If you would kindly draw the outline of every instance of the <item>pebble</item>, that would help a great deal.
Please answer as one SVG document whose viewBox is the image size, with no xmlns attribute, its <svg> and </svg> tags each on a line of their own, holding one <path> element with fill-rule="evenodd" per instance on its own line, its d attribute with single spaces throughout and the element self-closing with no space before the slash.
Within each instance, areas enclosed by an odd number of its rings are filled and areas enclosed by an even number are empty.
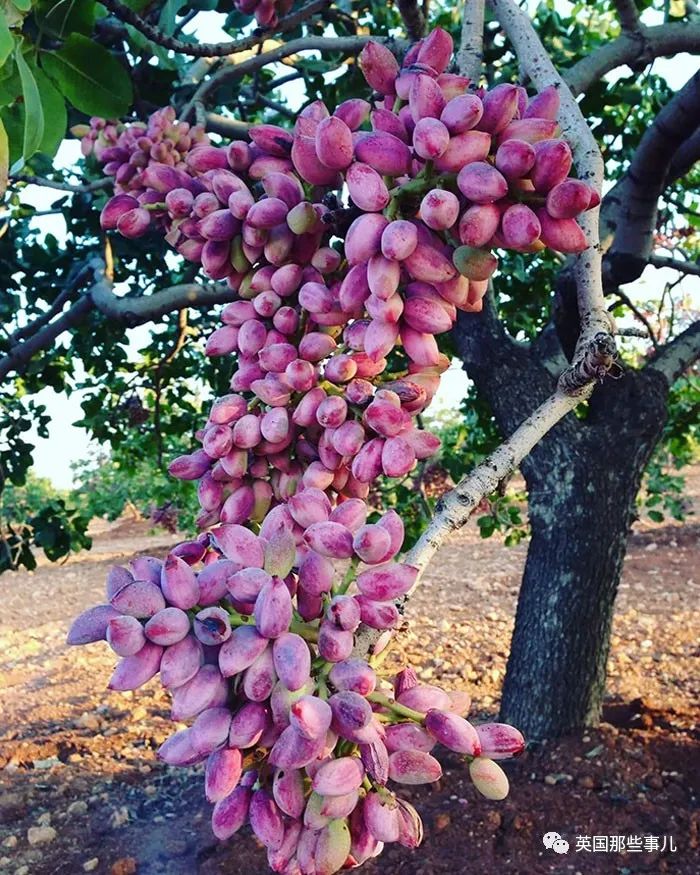
<svg viewBox="0 0 700 875">
<path fill-rule="evenodd" d="M 94 871 L 98 867 L 99 863 L 99 858 L 95 857 L 83 863 L 83 870 L 89 872 Z"/>
<path fill-rule="evenodd" d="M 16 870 L 15 875 L 29 875 L 29 867 L 25 865 L 22 866 Z"/>
<path fill-rule="evenodd" d="M 134 875 L 137 871 L 137 862 L 132 856 L 119 859 L 112 864 L 110 871 L 110 875 Z"/>
<path fill-rule="evenodd" d="M 40 826 L 46 826 L 50 825 L 51 819 L 51 812 L 44 812 L 38 817 L 37 821 Z"/>
<path fill-rule="evenodd" d="M 450 824 L 451 820 L 450 815 L 446 812 L 438 813 L 435 819 L 435 831 L 440 832 L 447 828 Z"/>
<path fill-rule="evenodd" d="M 49 826 L 41 826 L 37 827 L 30 827 L 27 834 L 28 841 L 31 846 L 52 842 L 56 837 L 57 833 L 55 829 Z"/>
<path fill-rule="evenodd" d="M 129 820 L 129 811 L 124 805 L 122 807 L 113 811 L 110 817 L 109 824 L 112 829 L 116 829 L 126 824 Z"/>
<path fill-rule="evenodd" d="M 82 800 L 77 800 L 70 804 L 67 810 L 67 813 L 72 816 L 81 816 L 86 814 L 88 810 L 88 806 L 86 802 Z"/>
<path fill-rule="evenodd" d="M 61 760 L 56 757 L 51 757 L 32 761 L 33 769 L 42 770 L 51 769 L 51 768 L 64 765 Z"/>
<path fill-rule="evenodd" d="M 100 718 L 93 713 L 85 712 L 75 721 L 77 725 L 86 729 L 95 730 L 100 728 L 101 724 Z"/>
<path fill-rule="evenodd" d="M 3 847 L 11 849 L 17 847 L 18 843 L 18 838 L 14 835 L 9 835 L 2 843 Z"/>
</svg>

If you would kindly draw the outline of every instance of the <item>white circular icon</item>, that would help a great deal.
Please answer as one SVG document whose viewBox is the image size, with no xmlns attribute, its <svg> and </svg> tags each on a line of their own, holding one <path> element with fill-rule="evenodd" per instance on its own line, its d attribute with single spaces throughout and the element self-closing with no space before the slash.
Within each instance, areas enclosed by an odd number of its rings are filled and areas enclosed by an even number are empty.
<svg viewBox="0 0 700 875">
<path fill-rule="evenodd" d="M 566 854 L 569 850 L 569 842 L 561 838 L 559 838 L 553 842 L 551 849 L 558 854 Z"/>
<path fill-rule="evenodd" d="M 544 846 L 548 849 L 552 849 L 555 842 L 562 839 L 559 833 L 553 831 L 545 834 L 542 839 Z"/>
</svg>

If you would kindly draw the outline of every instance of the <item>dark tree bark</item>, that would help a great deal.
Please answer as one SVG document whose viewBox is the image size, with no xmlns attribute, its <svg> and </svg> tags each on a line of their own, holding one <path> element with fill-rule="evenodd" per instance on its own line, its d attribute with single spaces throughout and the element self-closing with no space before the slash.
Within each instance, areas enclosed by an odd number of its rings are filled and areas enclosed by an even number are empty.
<svg viewBox="0 0 700 875">
<path fill-rule="evenodd" d="M 501 706 L 501 718 L 522 728 L 531 739 L 555 736 L 599 722 L 604 695 L 613 612 L 635 504 L 645 466 L 662 433 L 666 417 L 667 382 L 659 373 L 629 372 L 617 383 L 602 387 L 591 406 L 589 419 L 574 421 L 574 441 L 555 430 L 522 466 L 528 489 L 532 534 L 519 599 Z"/>
<path fill-rule="evenodd" d="M 613 610 L 636 498 L 646 464 L 663 431 L 669 385 L 663 374 L 647 369 L 627 372 L 617 381 L 609 380 L 595 392 L 583 419 L 569 414 L 542 441 L 520 466 L 527 483 L 532 531 L 503 693 L 501 717 L 522 729 L 529 738 L 553 737 L 598 722 L 603 699 Z M 484 314 L 461 317 L 455 338 L 467 372 L 491 407 L 501 430 L 509 434 L 532 408 L 553 391 L 562 355 L 555 337 L 546 332 L 532 348 L 517 344 L 504 333 L 489 303 Z"/>
</svg>

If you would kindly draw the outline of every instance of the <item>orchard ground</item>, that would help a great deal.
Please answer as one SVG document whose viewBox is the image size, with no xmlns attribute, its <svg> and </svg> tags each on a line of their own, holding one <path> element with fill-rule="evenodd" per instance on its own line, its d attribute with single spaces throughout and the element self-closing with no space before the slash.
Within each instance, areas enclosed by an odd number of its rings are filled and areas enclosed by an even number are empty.
<svg viewBox="0 0 700 875">
<path fill-rule="evenodd" d="M 492 875 L 679 873 L 697 875 L 700 850 L 700 726 L 698 577 L 700 526 L 691 515 L 687 524 L 634 524 L 615 618 L 606 709 L 600 728 L 534 747 L 507 767 L 512 791 L 506 802 L 493 803 L 478 797 L 457 757 L 443 750 L 444 778 L 435 785 L 407 789 L 425 820 L 426 836 L 422 849 L 411 851 L 394 846 L 363 869 L 368 873 L 428 875 L 441 872 Z M 212 838 L 200 769 L 174 769 L 158 763 L 154 750 L 174 729 L 168 717 L 168 698 L 156 681 L 132 695 L 104 690 L 115 659 L 105 644 L 71 649 L 64 644 L 68 623 L 78 612 L 102 599 L 107 568 L 140 552 L 164 555 L 175 536 L 149 533 L 147 523 L 123 523 L 98 530 L 93 549 L 59 566 L 43 565 L 35 572 L 3 575 L 0 640 L 0 871 L 17 875 L 75 875 L 85 871 L 118 875 L 194 875 L 261 875 L 267 871 L 263 854 L 246 832 L 222 845 Z M 507 549 L 497 537 L 482 542 L 473 523 L 442 548 L 406 613 L 408 627 L 389 666 L 408 656 L 425 681 L 469 689 L 474 701 L 472 716 L 483 720 L 497 711 L 526 545 Z M 626 853 L 576 850 L 576 836 L 657 836 L 666 850 Z M 568 854 L 557 855 L 543 846 L 542 835 L 555 830 L 571 843 Z M 687 482 L 697 510 L 700 506 L 700 469 L 693 469 Z"/>
</svg>

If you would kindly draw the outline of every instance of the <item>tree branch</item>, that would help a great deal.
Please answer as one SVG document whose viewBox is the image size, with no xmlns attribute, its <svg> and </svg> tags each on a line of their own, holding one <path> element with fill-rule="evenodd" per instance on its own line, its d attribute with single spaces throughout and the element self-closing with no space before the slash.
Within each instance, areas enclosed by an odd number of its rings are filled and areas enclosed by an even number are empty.
<svg viewBox="0 0 700 875">
<path fill-rule="evenodd" d="M 615 293 L 619 302 L 627 306 L 634 316 L 639 321 L 645 326 L 646 330 L 645 336 L 648 336 L 652 343 L 654 348 L 658 348 L 658 342 L 650 322 L 644 314 L 634 303 L 625 292 L 618 288 Z"/>
<path fill-rule="evenodd" d="M 229 139 L 240 140 L 248 140 L 250 128 L 254 125 L 239 120 L 230 118 L 221 114 L 211 112 L 206 114 L 205 119 L 205 127 L 207 131 L 219 134 Z"/>
<path fill-rule="evenodd" d="M 45 313 L 22 331 L 32 334 L 23 342 L 16 344 L 0 361 L 0 380 L 13 371 L 19 371 L 39 352 L 50 348 L 61 334 L 83 322 L 91 312 L 98 311 L 114 322 L 132 327 L 155 320 L 172 311 L 180 311 L 188 307 L 206 308 L 214 304 L 225 303 L 235 299 L 237 294 L 224 283 L 213 283 L 202 285 L 191 283 L 172 286 L 150 296 L 132 297 L 118 297 L 112 290 L 111 283 L 105 275 L 105 269 L 103 259 L 95 258 L 88 263 L 88 269 L 94 274 L 94 282 L 73 305 L 58 318 L 45 325 Z"/>
<path fill-rule="evenodd" d="M 700 72 L 697 72 L 686 84 L 663 108 L 642 137 L 624 177 L 605 198 L 604 209 L 605 222 L 614 237 L 606 260 L 609 264 L 609 282 L 613 285 L 624 284 L 637 278 L 650 260 L 653 250 L 659 199 L 666 186 L 672 160 L 677 150 L 695 130 L 700 109 Z"/>
<path fill-rule="evenodd" d="M 668 179 L 668 185 L 687 175 L 691 170 L 696 162 L 700 161 L 700 126 L 678 149 L 675 154 L 669 168 Z"/>
<path fill-rule="evenodd" d="M 700 262 L 685 261 L 673 257 L 659 256 L 653 255 L 648 259 L 648 263 L 656 268 L 670 268 L 685 274 L 691 275 L 700 276 Z"/>
<path fill-rule="evenodd" d="M 373 40 L 384 43 L 391 47 L 404 47 L 405 43 L 391 38 L 383 39 L 365 35 L 345 37 L 329 37 L 311 36 L 303 37 L 278 45 L 274 48 L 237 62 L 233 59 L 229 59 L 228 63 L 221 67 L 208 79 L 203 80 L 181 114 L 183 120 L 187 119 L 197 101 L 206 103 L 207 99 L 220 87 L 227 82 L 253 72 L 269 64 L 283 60 L 304 51 L 318 51 L 322 54 L 337 52 L 347 55 L 357 54 L 368 41 Z"/>
<path fill-rule="evenodd" d="M 412 41 L 416 41 L 422 38 L 425 34 L 426 24 L 426 20 L 417 0 L 398 0 L 399 11 L 406 28 L 407 35 Z"/>
<path fill-rule="evenodd" d="M 634 32 L 638 30 L 640 25 L 639 13 L 634 0 L 614 0 L 621 26 L 623 31 Z"/>
<path fill-rule="evenodd" d="M 10 176 L 10 182 L 18 182 L 50 188 L 62 191 L 81 194 L 97 191 L 105 188 L 112 184 L 113 180 L 109 178 L 100 179 L 92 182 L 80 185 L 75 185 L 32 175 L 16 174 Z"/>
<path fill-rule="evenodd" d="M 559 119 L 564 134 L 571 144 L 579 177 L 601 192 L 604 167 L 599 147 L 570 90 L 554 67 L 536 32 L 528 15 L 511 0 L 489 0 L 489 4 L 496 14 L 514 49 L 521 67 L 540 90 L 553 85 L 559 89 L 561 104 Z M 590 246 L 574 260 L 573 274 L 576 285 L 580 324 L 580 334 L 574 356 L 574 363 L 583 356 L 593 338 L 602 333 L 611 337 L 611 321 L 604 302 L 602 275 L 602 252 L 599 236 L 599 208 L 583 213 L 579 220 Z"/>
<path fill-rule="evenodd" d="M 543 437 L 568 413 L 590 395 L 595 381 L 603 378 L 612 365 L 616 352 L 610 316 L 604 306 L 601 250 L 598 238 L 598 210 L 591 210 L 583 224 L 590 246 L 575 261 L 574 267 L 581 318 L 581 332 L 572 363 L 560 376 L 555 392 L 521 423 L 503 443 L 440 501 L 436 514 L 415 546 L 405 557 L 405 561 L 423 571 L 447 535 L 463 525 L 483 498 L 494 490 L 503 479 L 510 475 Z M 561 100 L 560 123 L 572 145 L 579 175 L 600 191 L 603 171 L 602 156 L 573 96 L 555 69 L 526 14 L 511 0 L 488 0 L 515 50 L 520 66 L 539 89 L 552 85 L 560 89 Z M 380 634 L 360 626 L 354 653 L 361 655 L 372 652 Z M 498 327 L 483 325 L 483 329 L 497 335 Z"/>
<path fill-rule="evenodd" d="M 700 23 L 692 22 L 674 22 L 652 27 L 642 27 L 634 32 L 625 32 L 616 39 L 603 45 L 562 73 L 564 78 L 574 95 L 584 93 L 589 87 L 615 68 L 626 65 L 634 67 L 645 66 L 657 57 L 672 55 L 682 52 L 697 52 L 700 47 Z"/>
<path fill-rule="evenodd" d="M 472 82 L 478 83 L 481 77 L 483 60 L 484 0 L 465 0 L 461 32 L 460 45 L 457 55 L 457 65 L 461 74 L 470 78 Z"/>
<path fill-rule="evenodd" d="M 50 348 L 58 336 L 82 322 L 92 307 L 92 303 L 87 296 L 76 301 L 64 314 L 54 321 L 46 325 L 22 343 L 13 348 L 7 355 L 0 359 L 0 380 L 13 371 L 18 371 L 31 360 L 36 353 L 42 350 Z"/>
<path fill-rule="evenodd" d="M 659 372 L 664 375 L 670 386 L 700 357 L 700 321 L 696 321 L 675 338 L 663 346 L 645 367 Z"/>
<path fill-rule="evenodd" d="M 333 0 L 313 0 L 289 15 L 280 19 L 276 25 L 270 28 L 256 28 L 251 35 L 239 40 L 220 43 L 187 42 L 167 35 L 144 19 L 128 6 L 119 0 L 103 0 L 103 5 L 123 22 L 129 24 L 153 42 L 167 49 L 193 57 L 223 57 L 252 48 L 272 34 L 289 32 L 310 17 L 326 8 Z"/>
</svg>

